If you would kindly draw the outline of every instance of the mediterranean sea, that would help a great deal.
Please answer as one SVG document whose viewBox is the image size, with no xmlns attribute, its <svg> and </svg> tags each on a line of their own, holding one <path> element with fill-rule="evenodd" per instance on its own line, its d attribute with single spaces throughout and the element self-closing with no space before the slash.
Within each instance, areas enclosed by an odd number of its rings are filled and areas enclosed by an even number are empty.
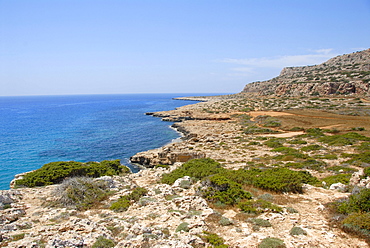
<svg viewBox="0 0 370 248">
<path fill-rule="evenodd" d="M 81 95 L 59 96 L 34 96 L 0 97 L 0 189 L 9 189 L 9 184 L 16 174 L 38 169 L 44 164 L 55 161 L 78 161 L 82 162 L 120 159 L 122 164 L 129 166 L 134 172 L 139 169 L 129 163 L 129 158 L 138 152 L 160 147 L 179 137 L 179 133 L 170 128 L 171 123 L 163 122 L 158 118 L 145 115 L 146 112 L 151 112 L 169 110 L 185 105 L 195 103 L 181 100 L 171 100 L 175 97 L 202 95 L 205 94 L 128 94 L 124 95 Z"/>
</svg>

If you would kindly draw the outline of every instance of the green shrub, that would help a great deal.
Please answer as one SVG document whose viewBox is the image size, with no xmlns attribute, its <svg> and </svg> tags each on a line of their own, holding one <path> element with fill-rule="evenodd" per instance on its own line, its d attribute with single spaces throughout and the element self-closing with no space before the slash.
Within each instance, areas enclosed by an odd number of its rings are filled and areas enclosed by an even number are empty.
<svg viewBox="0 0 370 248">
<path fill-rule="evenodd" d="M 22 234 L 18 234 L 12 235 L 12 241 L 17 241 L 23 239 L 25 237 L 25 233 L 20 233 Z"/>
<path fill-rule="evenodd" d="M 290 231 L 290 235 L 307 235 L 307 232 L 303 229 L 300 227 L 293 227 Z"/>
<path fill-rule="evenodd" d="M 204 231 L 203 233 L 206 235 L 202 235 L 201 238 L 206 242 L 212 245 L 213 247 L 218 248 L 227 248 L 228 246 L 223 243 L 225 242 L 223 238 L 219 236 L 215 233 L 211 233 L 211 232 Z"/>
<path fill-rule="evenodd" d="M 272 226 L 270 222 L 267 220 L 259 218 L 253 218 L 246 220 L 249 222 L 254 226 L 252 227 L 254 231 L 256 231 L 260 230 L 261 227 L 270 227 Z"/>
<path fill-rule="evenodd" d="M 328 167 L 327 170 L 332 171 L 339 173 L 353 173 L 359 170 L 350 167 L 340 166 L 331 166 L 333 167 Z"/>
<path fill-rule="evenodd" d="M 132 201 L 137 202 L 141 197 L 146 195 L 148 192 L 148 190 L 142 187 L 137 187 L 128 195 L 128 199 L 130 200 L 134 200 Z"/>
<path fill-rule="evenodd" d="M 223 216 L 222 216 L 220 220 L 219 219 L 219 224 L 223 226 L 226 226 L 234 224 L 232 223 L 234 222 L 230 220 L 230 219 Z"/>
<path fill-rule="evenodd" d="M 117 212 L 121 212 L 126 211 L 129 207 L 131 205 L 130 200 L 127 199 L 127 197 L 120 197 L 117 201 L 112 203 L 110 207 L 110 209 Z"/>
<path fill-rule="evenodd" d="M 366 151 L 358 154 L 345 154 L 344 157 L 348 157 L 352 159 L 350 159 L 344 162 L 347 163 L 348 163 L 356 165 L 361 166 L 365 163 L 366 164 L 370 164 L 370 151 Z"/>
<path fill-rule="evenodd" d="M 244 185 L 252 185 L 256 187 L 277 192 L 295 192 L 297 193 L 302 192 L 302 184 L 306 183 L 309 184 L 315 185 L 319 183 L 318 179 L 312 176 L 309 172 L 305 171 L 293 171 L 286 168 L 279 168 L 257 169 L 253 168 L 248 170 L 243 169 L 233 170 L 226 170 L 222 175 L 230 180 L 238 183 Z"/>
<path fill-rule="evenodd" d="M 242 201 L 238 203 L 238 207 L 242 210 L 241 211 L 248 213 L 258 214 L 269 211 L 276 212 L 282 212 L 283 210 L 282 208 L 268 201 L 262 199 L 258 199 L 256 200 L 252 200 Z"/>
<path fill-rule="evenodd" d="M 188 226 L 189 226 L 189 223 L 185 222 L 181 223 L 176 229 L 175 232 L 181 232 L 179 231 L 189 232 L 189 230 L 190 230 Z"/>
<path fill-rule="evenodd" d="M 304 131 L 304 128 L 300 127 L 294 127 L 289 130 L 290 131 Z"/>
<path fill-rule="evenodd" d="M 369 240 L 370 238 L 370 213 L 354 213 L 346 217 L 342 222 L 342 227 L 345 231 L 357 234 L 364 237 Z"/>
<path fill-rule="evenodd" d="M 296 149 L 289 147 L 285 147 L 284 146 L 276 148 L 270 151 L 275 152 L 279 152 L 284 154 L 288 154 L 295 153 L 298 151 Z"/>
<path fill-rule="evenodd" d="M 310 158 L 302 162 L 294 163 L 287 163 L 286 166 L 288 167 L 300 169 L 308 169 L 313 170 L 320 171 L 326 168 L 327 164 L 323 161 L 317 160 Z"/>
<path fill-rule="evenodd" d="M 325 136 L 322 129 L 318 128 L 310 128 L 312 129 L 307 129 L 305 134 L 301 135 L 301 137 L 311 137 L 315 138 Z"/>
<path fill-rule="evenodd" d="M 295 209 L 291 207 L 286 207 L 287 212 L 292 213 L 297 213 L 299 212 Z"/>
<path fill-rule="evenodd" d="M 367 130 L 363 127 L 355 127 L 350 129 L 353 131 L 363 131 Z"/>
<path fill-rule="evenodd" d="M 364 175 L 365 177 L 369 177 L 370 175 L 370 167 L 366 167 L 363 171 L 364 171 Z"/>
<path fill-rule="evenodd" d="M 246 134 L 253 134 L 257 133 L 261 134 L 274 133 L 278 132 L 268 128 L 264 128 L 254 125 L 252 125 L 247 127 L 242 131 Z"/>
<path fill-rule="evenodd" d="M 258 244 L 258 248 L 284 248 L 286 247 L 283 240 L 276 238 L 272 238 L 268 237 L 268 238 L 263 239 L 259 245 Z"/>
<path fill-rule="evenodd" d="M 106 182 L 102 180 L 95 180 L 91 178 L 87 177 L 74 177 L 66 179 L 57 187 L 53 193 L 59 199 L 54 204 L 64 207 L 68 207 L 78 209 L 86 209 L 103 200 L 108 194 L 108 186 Z"/>
<path fill-rule="evenodd" d="M 123 196 L 121 196 L 117 201 L 112 203 L 110 207 L 111 210 L 118 212 L 126 211 L 130 206 L 131 204 L 131 202 L 135 202 L 139 201 L 141 197 L 146 195 L 148 191 L 145 188 L 141 187 L 136 187 L 130 194 Z"/>
<path fill-rule="evenodd" d="M 307 142 L 301 139 L 294 139 L 289 141 L 286 143 L 293 144 L 307 144 Z"/>
<path fill-rule="evenodd" d="M 309 156 L 302 153 L 301 153 L 295 149 L 290 147 L 279 147 L 272 150 L 274 152 L 279 152 L 283 154 L 284 155 L 280 155 L 274 156 L 274 160 L 275 159 L 283 161 L 293 161 L 296 159 L 305 159 Z"/>
<path fill-rule="evenodd" d="M 350 177 L 351 179 L 351 174 L 336 174 L 338 175 L 334 175 L 323 178 L 322 181 L 324 181 L 326 183 L 327 187 L 330 187 L 332 184 L 337 183 L 342 183 L 348 185 L 349 183 Z"/>
<path fill-rule="evenodd" d="M 114 241 L 111 240 L 106 238 L 103 236 L 99 236 L 95 243 L 92 246 L 92 248 L 107 248 L 114 247 L 115 245 Z"/>
<path fill-rule="evenodd" d="M 357 150 L 362 151 L 370 151 L 370 142 L 362 142 L 358 147 L 357 145 Z"/>
<path fill-rule="evenodd" d="M 253 183 L 254 186 L 264 189 L 282 193 L 284 192 L 303 193 L 302 186 L 303 183 L 317 183 L 317 179 L 313 177 L 310 173 L 306 172 L 299 171 L 293 171 L 286 168 L 272 168 L 274 169 L 269 169 L 261 172 L 258 177 L 256 177 Z"/>
<path fill-rule="evenodd" d="M 97 162 L 92 162 L 84 163 L 72 161 L 68 162 L 53 162 L 46 164 L 40 168 L 34 171 L 28 173 L 24 175 L 23 179 L 16 180 L 15 185 L 19 187 L 20 186 L 33 187 L 38 186 L 42 186 L 60 183 L 67 177 L 79 177 L 83 176 L 94 177 L 99 177 L 107 175 L 110 176 L 131 171 L 127 167 L 120 164 L 120 160 L 108 161 L 106 160 L 99 163 Z"/>
<path fill-rule="evenodd" d="M 161 181 L 161 183 L 172 184 L 179 178 L 186 176 L 189 176 L 196 179 L 197 180 L 204 178 L 208 176 L 216 174 L 226 170 L 221 167 L 220 163 L 208 158 L 203 158 L 205 159 L 196 159 L 190 160 L 182 165 L 182 166 L 176 169 L 170 173 L 164 174 L 163 175 Z"/>
<path fill-rule="evenodd" d="M 282 145 L 283 140 L 279 139 L 270 139 L 266 141 L 263 144 L 271 148 L 274 148 L 283 147 L 283 143 Z"/>
<path fill-rule="evenodd" d="M 246 169 L 230 170 L 226 170 L 222 175 L 229 179 L 230 180 L 236 182 L 240 184 L 245 184 L 249 185 L 253 184 L 254 181 L 256 176 L 259 175 L 262 171 L 263 170 L 252 168 L 250 169 Z"/>
<path fill-rule="evenodd" d="M 205 187 L 200 191 L 203 197 L 210 201 L 222 203 L 228 205 L 233 205 L 243 199 L 250 199 L 253 197 L 250 193 L 243 190 L 240 184 L 237 183 L 228 179 L 225 176 L 218 174 L 210 177 L 203 181 L 202 183 Z"/>
<path fill-rule="evenodd" d="M 350 133 L 339 135 L 326 136 L 324 137 L 319 138 L 319 141 L 327 144 L 331 146 L 339 146 L 352 145 L 357 142 L 360 141 L 370 141 L 370 138 L 359 134 L 354 132 L 350 132 Z"/>
<path fill-rule="evenodd" d="M 319 150 L 323 149 L 323 147 L 319 145 L 315 144 L 311 145 L 309 145 L 301 148 L 301 151 L 306 151 L 304 152 Z"/>
<path fill-rule="evenodd" d="M 349 214 L 357 212 L 370 212 L 370 189 L 363 188 L 359 193 L 350 195 L 349 199 L 339 204 L 338 209 L 339 212 L 345 214 Z"/>
</svg>

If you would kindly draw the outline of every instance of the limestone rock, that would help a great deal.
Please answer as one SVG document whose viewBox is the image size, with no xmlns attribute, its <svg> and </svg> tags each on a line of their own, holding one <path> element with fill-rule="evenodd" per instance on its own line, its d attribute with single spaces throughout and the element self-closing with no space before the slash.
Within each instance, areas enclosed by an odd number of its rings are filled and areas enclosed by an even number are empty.
<svg viewBox="0 0 370 248">
<path fill-rule="evenodd" d="M 329 189 L 331 190 L 335 190 L 343 192 L 346 191 L 347 187 L 348 186 L 342 183 L 335 183 L 331 185 Z"/>
<path fill-rule="evenodd" d="M 320 65 L 297 67 L 288 67 L 283 69 L 279 76 L 267 81 L 250 83 L 246 85 L 242 92 L 245 93 L 252 93 L 260 95 L 295 96 L 326 95 L 354 95 L 363 96 L 370 95 L 370 76 L 368 73 L 370 70 L 370 49 L 367 50 L 335 57 Z"/>
</svg>

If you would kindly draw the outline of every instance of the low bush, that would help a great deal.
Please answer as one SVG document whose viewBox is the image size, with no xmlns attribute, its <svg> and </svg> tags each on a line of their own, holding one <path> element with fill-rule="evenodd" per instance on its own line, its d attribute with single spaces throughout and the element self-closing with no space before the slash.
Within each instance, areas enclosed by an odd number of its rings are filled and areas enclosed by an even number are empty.
<svg viewBox="0 0 370 248">
<path fill-rule="evenodd" d="M 74 177 L 66 179 L 54 190 L 53 195 L 57 196 L 57 201 L 54 202 L 55 205 L 65 207 L 79 209 L 77 210 L 87 209 L 91 207 L 95 204 L 101 201 L 108 196 L 108 186 L 106 182 L 102 180 L 95 180 L 91 178 L 87 177 Z"/>
<path fill-rule="evenodd" d="M 364 171 L 364 177 L 370 177 L 370 167 L 366 167 L 363 171 Z"/>
<path fill-rule="evenodd" d="M 323 149 L 323 147 L 319 145 L 315 144 L 310 145 L 306 146 L 305 146 L 301 148 L 301 151 L 305 151 L 306 152 L 310 151 L 314 151 Z"/>
<path fill-rule="evenodd" d="M 196 159 L 190 160 L 182 165 L 182 166 L 176 169 L 170 173 L 163 174 L 161 179 L 161 183 L 169 184 L 173 184 L 177 179 L 185 176 L 189 176 L 198 180 L 206 177 L 212 175 L 225 171 L 225 169 L 221 167 L 220 163 L 208 158 L 204 158 L 202 159 Z"/>
<path fill-rule="evenodd" d="M 361 236 L 367 238 L 365 239 L 370 240 L 370 213 L 354 213 L 346 217 L 342 222 L 342 228 L 347 232 L 354 233 Z"/>
<path fill-rule="evenodd" d="M 270 222 L 267 220 L 260 218 L 253 218 L 246 220 L 251 223 L 252 225 L 253 223 L 254 229 L 258 230 L 260 226 L 261 227 L 270 227 L 272 226 Z"/>
<path fill-rule="evenodd" d="M 345 162 L 345 163 L 354 164 L 352 165 L 362 166 L 364 164 L 370 164 L 370 151 L 366 151 L 358 154 L 346 154 L 342 155 L 345 157 L 349 157 L 350 159 L 346 161 Z"/>
<path fill-rule="evenodd" d="M 303 229 L 300 227 L 293 227 L 290 231 L 290 235 L 294 236 L 295 235 L 307 235 L 307 232 Z"/>
<path fill-rule="evenodd" d="M 341 183 L 347 185 L 349 184 L 349 181 L 351 177 L 351 174 L 336 174 L 338 175 L 334 175 L 323 178 L 322 181 L 325 182 L 327 187 L 330 187 L 332 184 L 337 183 Z"/>
<path fill-rule="evenodd" d="M 274 156 L 274 159 L 284 161 L 294 161 L 297 159 L 307 159 L 308 157 L 308 155 L 301 153 L 297 150 L 293 148 L 289 147 L 279 147 L 272 150 L 274 152 L 278 152 L 283 154 L 281 155 Z"/>
<path fill-rule="evenodd" d="M 303 183 L 317 184 L 317 179 L 307 172 L 303 171 L 293 171 L 286 168 L 274 168 L 272 169 L 268 169 L 261 172 L 258 177 L 255 178 L 253 185 L 257 187 L 262 189 L 269 190 L 281 193 L 286 192 L 301 193 L 303 192 L 302 187 Z"/>
<path fill-rule="evenodd" d="M 176 229 L 175 232 L 181 232 L 179 231 L 189 232 L 189 223 L 185 222 L 181 223 Z"/>
<path fill-rule="evenodd" d="M 213 202 L 219 202 L 228 205 L 233 205 L 243 199 L 251 199 L 252 195 L 248 192 L 243 190 L 241 185 L 233 181 L 228 179 L 224 175 L 217 174 L 206 179 L 202 183 L 203 187 L 200 191 L 200 194 L 206 199 Z"/>
<path fill-rule="evenodd" d="M 268 201 L 262 199 L 258 199 L 256 200 L 251 200 L 243 201 L 239 202 L 238 206 L 241 210 L 242 211 L 247 213 L 258 214 L 265 212 L 271 211 L 272 212 L 282 212 L 283 210 L 282 208 Z"/>
<path fill-rule="evenodd" d="M 203 231 L 204 235 L 199 236 L 206 242 L 210 244 L 215 248 L 226 248 L 229 247 L 225 244 L 223 243 L 225 242 L 223 238 L 219 236 L 215 233 L 210 233 L 212 232 Z"/>
<path fill-rule="evenodd" d="M 222 216 L 218 223 L 223 226 L 233 225 L 231 224 L 233 224 L 233 221 L 226 217 Z"/>
<path fill-rule="evenodd" d="M 359 134 L 355 132 L 352 132 L 344 134 L 340 135 L 337 135 L 327 136 L 319 138 L 319 141 L 327 144 L 331 146 L 339 146 L 352 145 L 359 141 L 370 141 L 370 138 Z"/>
<path fill-rule="evenodd" d="M 96 241 L 92 246 L 92 248 L 108 248 L 113 247 L 115 246 L 115 242 L 111 240 L 106 238 L 103 236 L 99 236 Z"/>
<path fill-rule="evenodd" d="M 292 144 L 307 144 L 307 141 L 300 139 L 293 139 L 288 141 L 287 142 L 287 143 Z"/>
<path fill-rule="evenodd" d="M 271 148 L 274 148 L 283 147 L 283 144 L 284 140 L 280 139 L 272 138 L 274 139 L 270 139 L 264 142 L 263 144 Z"/>
<path fill-rule="evenodd" d="M 290 131 L 304 131 L 304 128 L 300 127 L 294 127 L 289 130 Z"/>
<path fill-rule="evenodd" d="M 268 238 L 263 239 L 259 245 L 258 244 L 258 248 L 284 248 L 287 246 L 284 243 L 283 239 L 282 241 L 281 239 L 268 237 Z"/>
<path fill-rule="evenodd" d="M 66 162 L 53 162 L 46 164 L 40 168 L 34 171 L 28 173 L 24 175 L 23 179 L 16 180 L 15 185 L 19 187 L 25 186 L 28 187 L 42 186 L 60 183 L 66 178 L 71 177 L 79 177 L 83 176 L 92 177 L 110 176 L 129 172 L 129 168 L 120 164 L 120 160 L 114 160 L 110 161 L 106 160 L 99 162 L 90 162 L 84 163 L 72 161 Z"/>
<path fill-rule="evenodd" d="M 287 167 L 295 168 L 300 169 L 308 169 L 312 170 L 321 171 L 327 167 L 327 164 L 323 161 L 317 160 L 310 158 L 302 162 L 291 163 L 287 163 L 286 166 Z"/>
<path fill-rule="evenodd" d="M 350 167 L 340 166 L 331 166 L 333 167 L 328 167 L 327 170 L 332 171 L 338 173 L 353 173 L 359 170 Z"/>
<path fill-rule="evenodd" d="M 246 134 L 256 134 L 254 133 L 263 134 L 272 133 L 276 133 L 278 132 L 268 128 L 264 128 L 254 125 L 252 125 L 247 127 L 242 131 Z"/>
<path fill-rule="evenodd" d="M 274 191 L 279 193 L 288 192 L 293 192 L 297 193 L 302 192 L 302 184 L 310 184 L 315 185 L 320 182 L 318 179 L 312 176 L 309 172 L 305 171 L 295 171 L 285 168 L 273 168 L 259 169 L 254 168 L 246 170 L 247 169 L 230 170 L 226 170 L 222 175 L 227 178 L 240 184 L 245 185 L 252 185 L 262 189 Z"/>
<path fill-rule="evenodd" d="M 338 209 L 339 212 L 343 214 L 349 214 L 359 212 L 370 212 L 370 189 L 364 188 L 359 193 L 350 195 L 349 199 L 339 204 Z"/>
<path fill-rule="evenodd" d="M 318 128 L 313 128 L 305 130 L 305 134 L 301 135 L 301 137 L 306 137 L 315 138 L 325 136 L 325 134 L 324 134 L 322 129 Z"/>
<path fill-rule="evenodd" d="M 123 196 L 121 196 L 117 201 L 112 203 L 110 207 L 111 210 L 118 212 L 122 212 L 127 210 L 133 202 L 135 202 L 139 201 L 141 197 L 146 195 L 148 191 L 145 188 L 141 187 L 136 187 L 130 194 Z"/>
<path fill-rule="evenodd" d="M 355 147 L 358 149 L 356 150 L 363 151 L 370 151 L 370 142 L 362 142 L 359 146 Z"/>
</svg>

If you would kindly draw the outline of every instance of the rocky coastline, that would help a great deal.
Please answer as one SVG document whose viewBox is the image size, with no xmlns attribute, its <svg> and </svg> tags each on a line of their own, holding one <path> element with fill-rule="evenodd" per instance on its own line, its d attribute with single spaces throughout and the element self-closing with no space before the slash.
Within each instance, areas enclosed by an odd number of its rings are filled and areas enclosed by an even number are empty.
<svg viewBox="0 0 370 248">
<path fill-rule="evenodd" d="M 110 189 L 116 193 L 104 201 L 100 207 L 82 211 L 72 209 L 51 207 L 49 203 L 55 201 L 54 192 L 56 185 L 42 187 L 13 189 L 1 192 L 0 199 L 2 206 L 0 222 L 1 241 L 4 247 L 92 247 L 99 237 L 114 241 L 116 247 L 213 247 L 200 237 L 206 232 L 212 232 L 223 238 L 227 247 L 257 247 L 265 238 L 274 237 L 284 241 L 285 247 L 368 247 L 367 243 L 363 240 L 348 234 L 331 224 L 328 203 L 350 196 L 344 184 L 327 188 L 304 185 L 304 194 L 289 194 L 281 195 L 270 192 L 270 196 L 275 198 L 284 211 L 279 213 L 268 212 L 262 214 L 257 217 L 271 223 L 266 227 L 257 227 L 248 222 L 248 218 L 235 208 L 217 208 L 195 193 L 201 184 L 188 178 L 181 178 L 172 185 L 158 183 L 161 176 L 179 167 L 182 163 L 191 159 L 208 157 L 221 162 L 225 168 L 234 169 L 242 168 L 256 162 L 267 162 L 266 158 L 278 154 L 267 147 L 257 143 L 265 134 L 246 134 L 242 123 L 256 121 L 258 116 L 269 116 L 284 117 L 294 115 L 288 112 L 276 111 L 261 111 L 243 112 L 239 109 L 232 109 L 236 101 L 242 101 L 242 97 L 228 99 L 207 101 L 185 106 L 174 110 L 150 114 L 165 120 L 179 120 L 171 126 L 183 134 L 182 141 L 172 143 L 160 148 L 136 154 L 130 159 L 148 168 L 137 173 L 124 176 L 105 177 L 100 180 L 109 181 Z M 145 187 L 148 191 L 147 195 L 132 205 L 124 213 L 117 213 L 103 206 L 128 193 L 136 187 Z M 362 181 L 361 170 L 350 179 L 352 184 L 370 186 L 368 182 Z M 278 130 L 270 135 L 278 136 L 284 134 L 287 139 L 295 139 L 297 132 Z M 288 234 L 295 226 L 305 230 L 305 235 L 294 235 Z M 341 159 L 325 161 L 331 166 L 340 165 Z M 229 112 L 218 110 L 227 103 L 230 107 Z M 312 174 L 323 177 L 322 173 L 312 170 Z M 186 223 L 187 228 L 179 232 L 179 227 Z M 327 146 L 321 153 L 327 153 L 332 147 Z M 184 187 L 182 181 L 187 181 L 188 187 Z M 171 165 L 166 167 L 157 165 Z M 310 143 L 310 138 L 305 138 Z"/>
<path fill-rule="evenodd" d="M 296 96 L 295 90 L 284 93 L 280 98 L 276 86 L 266 87 L 273 90 L 263 97 L 260 90 L 268 84 L 274 84 L 273 80 L 266 83 L 246 85 L 247 90 L 238 94 L 221 96 L 185 98 L 199 102 L 171 110 L 146 114 L 172 123 L 172 127 L 182 134 L 182 139 L 159 148 L 138 153 L 130 158 L 131 162 L 147 168 L 135 173 L 89 178 L 89 184 L 104 185 L 107 194 L 95 204 L 84 208 L 60 206 L 60 184 L 29 188 L 14 188 L 0 191 L 0 247 L 32 248 L 39 247 L 92 247 L 179 248 L 206 247 L 229 248 L 268 247 L 344 247 L 370 247 L 368 197 L 363 205 L 365 212 L 351 213 L 337 212 L 337 206 L 344 206 L 342 210 L 351 211 L 350 206 L 340 205 L 358 197 L 360 191 L 370 194 L 370 102 L 367 89 L 364 95 L 350 94 L 317 94 L 308 89 L 305 95 Z M 188 161 L 210 160 L 217 164 L 218 170 L 236 177 L 237 182 L 218 174 L 218 182 L 212 173 L 201 180 L 188 176 L 180 176 L 172 183 L 166 183 L 161 179 L 179 169 Z M 281 173 L 269 178 L 255 174 L 254 178 L 260 178 L 259 184 L 246 183 L 238 177 L 252 171 L 257 173 L 280 171 L 316 180 L 299 184 L 299 191 L 285 191 L 263 186 L 276 185 Z M 243 201 L 236 199 L 239 204 L 226 204 L 211 197 L 219 193 L 225 193 L 231 185 L 252 199 Z M 283 76 L 309 76 L 306 72 L 328 65 L 321 65 L 317 67 L 284 70 Z M 349 56 L 334 58 L 328 62 L 332 64 L 363 61 L 360 53 Z M 370 73 L 362 73 L 356 80 L 368 80 Z M 359 63 L 350 70 L 365 69 L 367 65 Z M 122 212 L 111 207 L 121 201 Z M 73 192 L 72 184 L 68 184 L 66 192 Z M 145 194 L 133 196 L 138 189 Z M 350 216 L 361 217 L 362 223 L 355 219 Z M 297 178 L 289 177 L 288 185 Z M 212 188 L 213 179 L 219 183 Z M 350 76 L 342 71 L 341 76 Z"/>
</svg>

